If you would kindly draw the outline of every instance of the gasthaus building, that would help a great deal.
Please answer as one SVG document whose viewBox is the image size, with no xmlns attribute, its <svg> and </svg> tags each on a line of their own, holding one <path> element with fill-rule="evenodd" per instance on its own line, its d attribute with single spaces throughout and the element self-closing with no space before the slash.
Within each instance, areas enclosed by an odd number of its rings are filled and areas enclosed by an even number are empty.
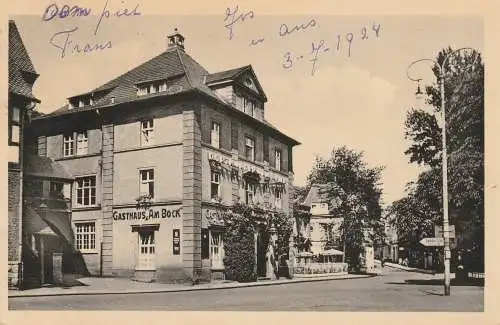
<svg viewBox="0 0 500 325">
<path fill-rule="evenodd" d="M 251 66 L 247 66 L 211 74 L 185 52 L 183 36 L 176 31 L 168 37 L 166 51 L 103 85 L 83 94 L 69 97 L 67 105 L 49 114 L 36 118 L 33 122 L 38 133 L 33 139 L 39 155 L 50 157 L 62 164 L 75 179 L 72 192 L 72 223 L 76 248 L 83 254 L 87 269 L 94 275 L 129 277 L 145 281 L 174 281 L 194 278 L 202 274 L 213 279 L 223 275 L 224 240 L 219 215 L 235 203 L 256 204 L 270 210 L 291 213 L 290 187 L 293 180 L 292 148 L 299 143 L 264 120 L 266 96 Z M 259 182 L 275 185 L 265 187 L 245 180 L 247 175 L 259 175 Z M 256 256 L 259 272 L 265 273 L 263 256 Z M 265 249 L 257 249 L 256 255 L 265 254 Z M 256 247 L 261 234 L 256 234 Z"/>
</svg>

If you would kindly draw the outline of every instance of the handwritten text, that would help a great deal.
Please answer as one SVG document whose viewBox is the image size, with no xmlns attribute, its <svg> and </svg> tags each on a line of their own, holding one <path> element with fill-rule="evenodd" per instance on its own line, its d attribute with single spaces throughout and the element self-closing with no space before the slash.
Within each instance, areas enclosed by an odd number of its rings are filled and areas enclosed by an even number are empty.
<svg viewBox="0 0 500 325">
<path fill-rule="evenodd" d="M 226 9 L 226 12 L 224 22 L 227 24 L 223 25 L 229 30 L 229 39 L 230 41 L 233 37 L 234 33 L 233 32 L 234 25 L 240 22 L 244 22 L 247 18 L 252 19 L 254 18 L 254 13 L 253 11 L 249 11 L 244 13 L 238 13 L 239 9 L 239 6 L 237 6 L 232 10 L 229 8 Z"/>
</svg>

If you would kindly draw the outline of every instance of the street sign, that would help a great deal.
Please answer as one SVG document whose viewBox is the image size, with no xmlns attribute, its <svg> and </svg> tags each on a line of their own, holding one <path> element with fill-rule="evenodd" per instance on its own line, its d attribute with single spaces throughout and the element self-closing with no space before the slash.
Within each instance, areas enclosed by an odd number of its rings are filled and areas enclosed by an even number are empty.
<svg viewBox="0 0 500 325">
<path fill-rule="evenodd" d="M 441 237 L 431 237 L 429 238 L 424 238 L 419 242 L 423 245 L 429 247 L 437 247 L 444 246 L 444 239 Z"/>
<path fill-rule="evenodd" d="M 441 226 L 435 226 L 435 237 L 443 237 L 443 227 Z M 455 226 L 453 225 L 449 225 L 449 238 L 455 238 Z"/>
</svg>

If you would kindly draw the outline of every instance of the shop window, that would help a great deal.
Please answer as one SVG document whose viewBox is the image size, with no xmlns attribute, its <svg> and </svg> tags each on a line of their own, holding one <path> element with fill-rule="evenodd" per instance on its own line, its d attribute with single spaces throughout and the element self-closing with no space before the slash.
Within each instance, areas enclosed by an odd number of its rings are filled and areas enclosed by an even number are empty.
<svg viewBox="0 0 500 325">
<path fill-rule="evenodd" d="M 246 204 L 253 204 L 255 199 L 256 189 L 256 185 L 252 183 L 247 182 L 246 185 L 246 201 L 245 199 Z"/>
<path fill-rule="evenodd" d="M 83 252 L 88 251 L 94 251 L 96 248 L 96 239 L 95 222 L 84 222 L 80 223 L 75 223 L 75 243 L 76 249 Z"/>
<path fill-rule="evenodd" d="M 79 155 L 84 155 L 88 154 L 88 138 L 86 130 L 85 132 L 77 133 L 76 140 L 77 138 L 76 145 L 76 154 Z"/>
<path fill-rule="evenodd" d="M 75 144 L 74 134 L 72 133 L 70 133 L 63 136 L 63 156 L 66 157 L 73 156 L 74 154 L 74 142 Z"/>
<path fill-rule="evenodd" d="M 140 175 L 140 195 L 143 196 L 149 196 L 150 198 L 154 198 L 154 170 L 152 169 L 144 169 L 146 170 L 141 170 L 139 171 Z"/>
<path fill-rule="evenodd" d="M 223 234 L 224 233 L 220 232 L 211 231 L 210 236 L 210 252 L 211 264 L 212 268 L 219 268 L 219 269 L 224 267 L 223 259 L 224 257 L 223 238 Z"/>
<path fill-rule="evenodd" d="M 275 168 L 280 171 L 281 171 L 281 154 L 281 150 L 276 149 L 275 152 Z"/>
<path fill-rule="evenodd" d="M 255 140 L 249 137 L 245 137 L 245 157 L 250 160 L 253 161 L 255 160 Z"/>
<path fill-rule="evenodd" d="M 212 122 L 211 133 L 211 145 L 216 148 L 220 148 L 220 124 L 216 122 Z"/>
<path fill-rule="evenodd" d="M 220 174 L 219 172 L 211 171 L 211 198 L 212 200 L 216 200 L 220 199 L 221 195 L 220 190 Z"/>
<path fill-rule="evenodd" d="M 79 207 L 83 207 L 94 206 L 96 203 L 96 176 L 90 176 L 88 177 L 82 177 L 76 178 L 76 205 Z"/>
<path fill-rule="evenodd" d="M 139 230 L 139 252 L 138 256 L 139 256 L 138 264 L 137 268 L 144 270 L 155 270 L 155 232 L 151 228 L 146 230 Z"/>
<path fill-rule="evenodd" d="M 150 120 L 142 121 L 141 124 L 141 145 L 143 146 L 152 145 L 153 143 L 154 127 L 154 123 L 152 119 Z"/>
</svg>

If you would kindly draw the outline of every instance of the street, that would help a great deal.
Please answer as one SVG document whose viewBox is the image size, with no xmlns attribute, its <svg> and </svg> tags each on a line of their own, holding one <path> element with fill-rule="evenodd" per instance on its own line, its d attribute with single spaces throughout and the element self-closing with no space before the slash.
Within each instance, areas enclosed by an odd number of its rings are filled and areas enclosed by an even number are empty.
<svg viewBox="0 0 500 325">
<path fill-rule="evenodd" d="M 482 312 L 484 307 L 483 288 L 471 286 L 452 286 L 450 297 L 443 296 L 443 286 L 437 282 L 436 278 L 430 275 L 384 268 L 384 272 L 381 276 L 357 279 L 310 282 L 268 286 L 217 290 L 165 293 L 75 296 L 64 296 L 9 298 L 9 310 L 146 310 L 195 311 L 447 311 Z"/>
</svg>

